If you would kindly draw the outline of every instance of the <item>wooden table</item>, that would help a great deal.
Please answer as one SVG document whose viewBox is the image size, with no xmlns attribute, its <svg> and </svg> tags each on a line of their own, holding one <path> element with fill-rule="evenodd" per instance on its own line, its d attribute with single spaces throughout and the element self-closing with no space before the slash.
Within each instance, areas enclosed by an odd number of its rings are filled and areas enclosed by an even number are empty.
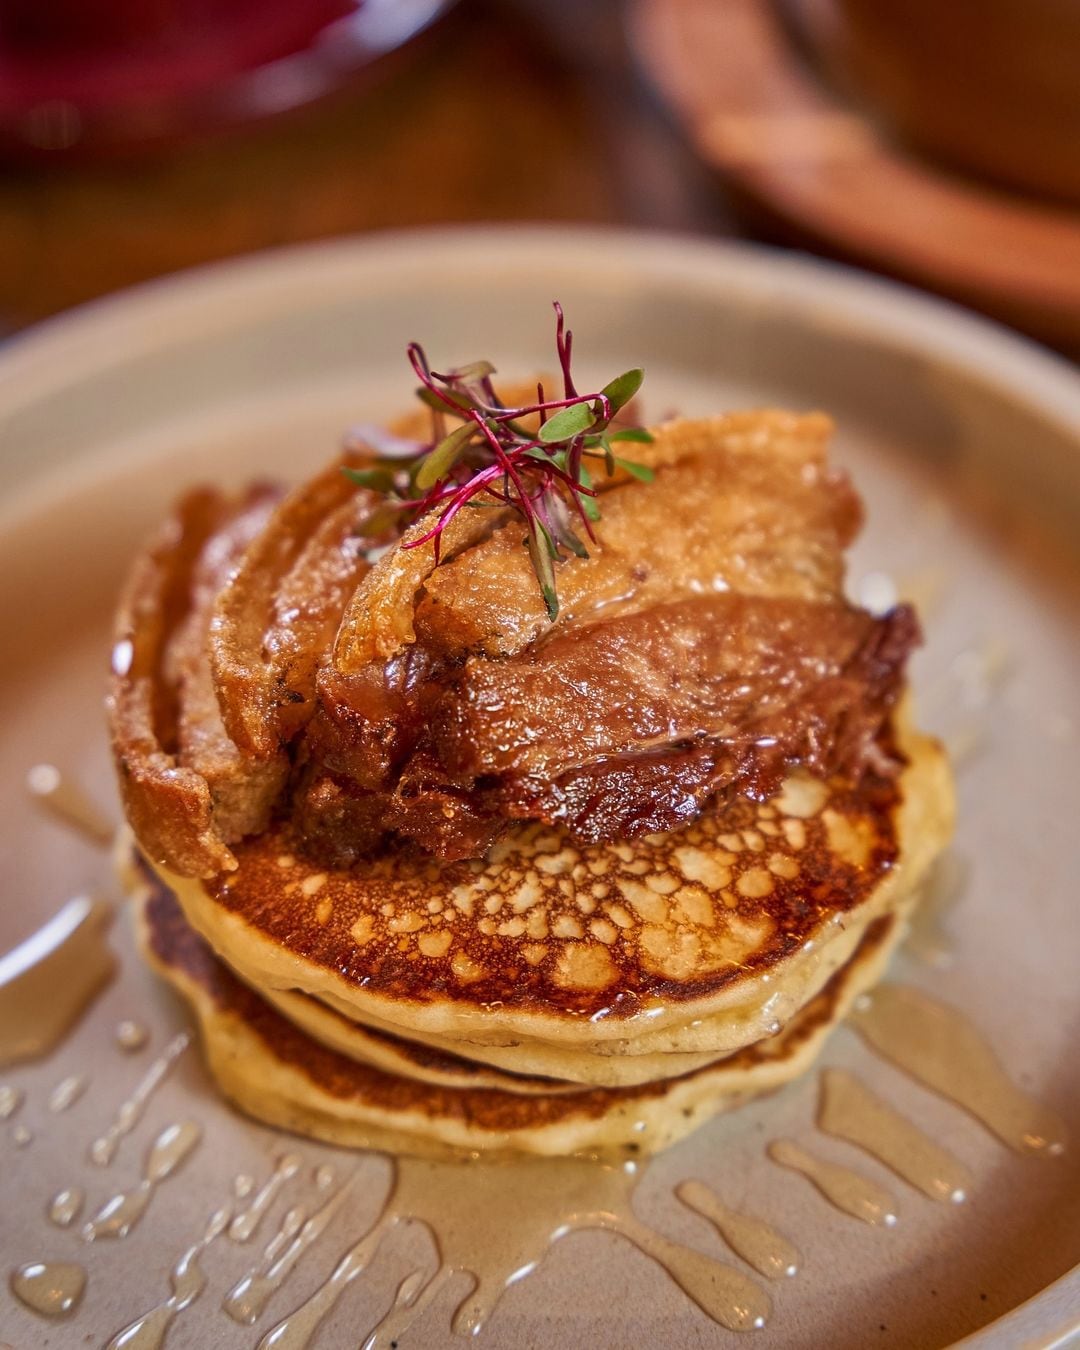
<svg viewBox="0 0 1080 1350">
<path fill-rule="evenodd" d="M 735 226 L 718 187 L 645 92 L 628 59 L 618 0 L 465 0 L 420 41 L 333 98 L 288 117 L 158 152 L 98 162 L 73 160 L 7 166 L 0 183 L 0 326 L 9 330 L 125 285 L 200 263 L 256 249 L 345 233 L 441 222 L 537 220 L 622 223 L 731 233 Z"/>
</svg>

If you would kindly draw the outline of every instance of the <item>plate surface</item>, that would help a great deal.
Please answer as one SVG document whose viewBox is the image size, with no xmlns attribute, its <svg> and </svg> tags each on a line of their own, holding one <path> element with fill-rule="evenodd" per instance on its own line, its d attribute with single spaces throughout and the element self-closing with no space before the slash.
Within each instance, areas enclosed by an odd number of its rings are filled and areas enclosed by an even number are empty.
<svg viewBox="0 0 1080 1350">
<path fill-rule="evenodd" d="M 644 363 L 649 416 L 763 404 L 826 408 L 839 421 L 838 450 L 867 501 L 869 524 L 851 562 L 852 589 L 880 593 L 890 580 L 922 601 L 928 642 L 915 663 L 922 721 L 956 743 L 962 815 L 955 849 L 970 878 L 941 921 L 951 949 L 947 968 L 903 954 L 892 974 L 958 1006 L 980 1027 L 1017 1082 L 1062 1113 L 1080 1144 L 1080 1086 L 1075 1050 L 1080 1018 L 1076 737 L 1080 721 L 1080 531 L 1080 380 L 1070 368 L 1020 339 L 942 304 L 830 265 L 743 247 L 613 233 L 487 230 L 376 238 L 258 257 L 159 283 L 48 323 L 0 353 L 0 598 L 3 708 L 0 950 L 13 946 L 77 892 L 116 894 L 108 857 L 54 821 L 22 791 L 29 766 L 52 761 L 115 813 L 100 707 L 111 602 L 130 551 L 182 486 L 196 480 L 307 474 L 332 454 L 346 425 L 391 414 L 412 398 L 404 344 L 420 337 L 436 365 L 490 355 L 508 378 L 551 366 L 551 299 L 567 307 L 584 380 Z M 26 1098 L 0 1131 L 4 1162 L 0 1339 L 17 1348 L 97 1345 L 169 1294 L 168 1272 L 242 1170 L 262 1180 L 286 1150 L 305 1162 L 250 1244 L 221 1240 L 206 1263 L 209 1285 L 171 1330 L 170 1346 L 249 1346 L 314 1290 L 369 1222 L 387 1185 L 386 1163 L 283 1138 L 234 1115 L 216 1099 L 193 1046 L 179 1056 L 107 1170 L 90 1163 L 86 1150 L 187 1017 L 139 964 L 122 915 L 110 937 L 122 970 L 67 1041 L 47 1059 L 0 1074 Z M 637 1199 L 641 1214 L 670 1236 L 722 1257 L 720 1240 L 670 1193 L 678 1179 L 700 1175 L 729 1203 L 763 1215 L 794 1240 L 805 1258 L 800 1276 L 773 1288 L 775 1307 L 763 1344 L 829 1347 L 1066 1344 L 1080 1298 L 1080 1146 L 1048 1160 L 1012 1155 L 973 1120 L 873 1057 L 849 1030 L 837 1032 L 824 1061 L 849 1067 L 970 1166 L 977 1180 L 964 1206 L 935 1205 L 849 1146 L 816 1132 L 817 1074 L 702 1131 L 652 1164 Z M 510 1288 L 481 1339 L 501 1347 L 720 1345 L 733 1338 L 700 1315 L 649 1261 L 606 1233 L 577 1233 L 558 1243 L 538 1273 Z M 340 1175 L 360 1170 L 353 1199 L 298 1265 L 255 1328 L 239 1328 L 220 1312 L 223 1292 L 252 1266 L 288 1207 L 313 1191 L 310 1168 L 328 1161 Z M 87 1190 L 87 1213 L 140 1178 L 145 1150 L 164 1125 L 189 1119 L 203 1139 L 179 1172 L 162 1182 L 131 1236 L 88 1244 L 47 1221 L 48 1199 L 66 1185 Z M 767 1161 L 765 1143 L 784 1134 L 891 1187 L 901 1207 L 895 1229 L 868 1228 L 831 1209 L 803 1180 Z M 408 1231 L 346 1290 L 313 1344 L 353 1348 L 383 1311 L 425 1234 Z M 83 1262 L 91 1276 L 81 1308 L 66 1322 L 46 1323 L 16 1304 L 5 1285 L 13 1266 L 40 1259 Z M 401 1344 L 449 1347 L 447 1290 Z M 151 1043 L 133 1056 L 116 1050 L 113 1029 L 126 1016 L 146 1023 Z M 88 1075 L 87 1091 L 63 1114 L 48 1110 L 50 1089 L 74 1072 Z"/>
</svg>

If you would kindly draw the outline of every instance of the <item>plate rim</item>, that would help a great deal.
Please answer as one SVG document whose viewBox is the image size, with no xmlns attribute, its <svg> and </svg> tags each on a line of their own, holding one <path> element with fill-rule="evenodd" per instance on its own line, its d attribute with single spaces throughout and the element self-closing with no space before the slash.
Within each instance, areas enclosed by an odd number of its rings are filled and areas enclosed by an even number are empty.
<svg viewBox="0 0 1080 1350">
<path fill-rule="evenodd" d="M 821 302 L 848 320 L 885 331 L 899 339 L 918 338 L 921 350 L 949 357 L 953 365 L 984 377 L 995 376 L 1029 403 L 1080 432 L 1080 372 L 1068 358 L 1003 323 L 911 285 L 804 251 L 740 240 L 718 239 L 707 234 L 601 225 L 485 224 L 422 226 L 335 237 L 250 252 L 165 274 L 66 309 L 13 333 L 0 344 L 0 413 L 38 396 L 38 389 L 71 377 L 56 358 L 82 356 L 89 368 L 117 364 L 102 338 L 113 337 L 139 347 L 170 345 L 178 332 L 159 320 L 189 318 L 209 304 L 258 298 L 279 309 L 289 288 L 316 284 L 340 296 L 345 264 L 386 289 L 388 268 L 429 267 L 432 250 L 464 262 L 499 252 L 534 261 L 538 247 L 565 264 L 587 253 L 590 267 L 598 272 L 632 272 L 639 265 L 701 283 L 721 283 L 743 292 L 771 293 L 797 303 Z M 239 316 L 245 327 L 252 319 L 251 309 Z M 1017 387 L 1021 372 L 1030 382 Z"/>
<path fill-rule="evenodd" d="M 1080 370 L 1064 357 L 997 322 L 904 283 L 878 277 L 859 268 L 801 252 L 742 241 L 720 240 L 702 234 L 595 226 L 489 224 L 415 227 L 340 237 L 248 253 L 168 274 L 65 310 L 6 338 L 0 346 L 0 428 L 11 413 L 72 382 L 123 363 L 129 353 L 175 344 L 182 332 L 195 333 L 209 310 L 218 308 L 245 329 L 263 312 L 279 310 L 298 289 L 311 301 L 313 284 L 340 299 L 346 288 L 393 290 L 411 269 L 430 268 L 432 252 L 460 263 L 486 261 L 499 252 L 503 266 L 534 262 L 539 250 L 563 264 L 583 263 L 609 276 L 647 270 L 654 280 L 677 279 L 792 306 L 890 341 L 895 348 L 933 357 L 983 382 L 993 384 L 1080 443 Z M 1080 1278 L 1080 1263 L 1001 1317 L 954 1343 L 954 1350 L 1005 1350 L 1027 1336 L 1043 1350 L 1065 1347 L 1080 1333 Z M 71 488 L 71 471 L 60 466 L 29 473 L 0 507 L 0 531 L 53 494 L 60 474 Z"/>
</svg>

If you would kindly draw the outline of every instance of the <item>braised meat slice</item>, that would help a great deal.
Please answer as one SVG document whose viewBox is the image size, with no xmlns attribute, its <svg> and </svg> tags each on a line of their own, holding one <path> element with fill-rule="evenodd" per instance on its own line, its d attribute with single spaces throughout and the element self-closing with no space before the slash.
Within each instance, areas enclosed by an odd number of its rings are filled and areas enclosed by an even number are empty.
<svg viewBox="0 0 1080 1350">
<path fill-rule="evenodd" d="M 562 613 L 552 629 L 521 541 L 521 521 L 508 521 L 428 575 L 414 601 L 417 640 L 449 657 L 478 652 L 490 657 L 512 655 L 552 634 L 619 613 L 716 591 L 820 599 L 839 596 L 843 580 L 843 551 L 858 532 L 862 508 L 846 476 L 829 469 L 825 453 L 832 424 L 824 416 L 759 413 L 671 423 L 656 429 L 653 445 L 635 446 L 635 456 L 656 469 L 653 483 L 623 479 L 603 492 L 598 546 L 587 559 L 571 558 L 559 568 Z"/>
<path fill-rule="evenodd" d="M 260 487 L 234 499 L 208 490 L 190 494 L 136 562 L 119 615 L 111 707 L 114 745 L 128 815 L 148 853 L 184 874 L 204 876 L 235 865 L 228 845 L 286 815 L 299 846 L 338 867 L 400 844 L 445 859 L 481 856 L 512 821 L 542 820 L 590 842 L 666 830 L 693 818 L 715 793 L 767 794 L 796 763 L 823 777 L 887 768 L 882 732 L 900 692 L 918 625 L 905 606 L 877 619 L 844 599 L 844 552 L 859 528 L 861 506 L 845 475 L 827 465 L 828 418 L 760 411 L 663 425 L 634 453 L 655 475 L 647 482 L 621 471 L 599 482 L 601 514 L 588 555 L 558 563 L 559 615 L 550 621 L 522 542 L 522 520 L 508 510 L 460 511 L 442 532 L 440 558 L 429 539 L 431 516 L 373 535 L 382 498 L 340 472 L 372 461 L 362 447 L 286 495 Z"/>
<path fill-rule="evenodd" d="M 441 567 L 429 546 L 395 548 L 368 573 L 343 618 L 332 660 L 319 673 L 319 711 L 306 732 L 305 802 L 335 802 L 334 854 L 348 850 L 341 803 L 347 798 L 350 818 L 364 818 L 365 849 L 378 825 L 444 858 L 474 855 L 512 817 L 561 822 L 580 838 L 608 838 L 673 827 L 720 789 L 762 790 L 794 762 L 821 772 L 859 773 L 868 748 L 894 702 L 917 627 L 907 610 L 878 621 L 843 600 L 844 551 L 860 524 L 861 506 L 846 477 L 827 465 L 828 418 L 767 412 L 666 424 L 643 451 L 656 476 L 649 484 L 622 476 L 604 489 L 597 545 L 589 558 L 570 558 L 559 567 L 561 615 L 549 621 L 521 543 L 521 523 L 500 513 L 458 518 L 444 534 Z M 422 538 L 429 522 L 419 521 L 402 543 Z"/>
<path fill-rule="evenodd" d="M 452 782 L 463 784 L 490 777 L 528 777 L 547 781 L 615 757 L 636 757 L 672 746 L 722 742 L 738 759 L 763 746 L 816 769 L 846 769 L 836 752 L 840 744 L 850 762 L 862 740 L 845 729 L 853 720 L 868 725 L 871 739 L 891 703 L 902 662 L 917 632 L 912 612 L 900 608 L 881 621 L 847 604 L 725 594 L 655 607 L 561 635 L 511 661 L 470 660 L 442 694 L 432 713 L 432 742 Z M 892 657 L 885 662 L 874 657 L 886 644 Z"/>
<path fill-rule="evenodd" d="M 222 723 L 207 656 L 210 615 L 217 592 L 247 543 L 264 527 L 275 493 L 257 486 L 237 500 L 210 489 L 197 489 L 186 495 L 136 559 L 127 581 L 116 619 L 108 707 L 114 752 L 126 816 L 148 855 L 188 875 L 204 876 L 236 866 L 227 844 L 264 825 L 285 777 L 280 771 L 247 758 L 229 738 Z"/>
</svg>

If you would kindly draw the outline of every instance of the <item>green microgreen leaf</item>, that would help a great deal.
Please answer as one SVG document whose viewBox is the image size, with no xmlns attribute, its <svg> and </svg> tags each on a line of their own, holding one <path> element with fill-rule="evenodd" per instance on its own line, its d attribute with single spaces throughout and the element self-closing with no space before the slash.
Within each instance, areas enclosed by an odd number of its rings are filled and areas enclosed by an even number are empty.
<svg viewBox="0 0 1080 1350">
<path fill-rule="evenodd" d="M 601 394 L 607 398 L 614 414 L 631 400 L 640 388 L 644 378 L 644 370 L 640 368 L 634 368 L 623 373 L 610 382 L 602 389 Z"/>
<path fill-rule="evenodd" d="M 559 530 L 559 542 L 579 558 L 586 559 L 590 556 L 584 544 L 568 526 Z"/>
<path fill-rule="evenodd" d="M 457 426 L 432 450 L 422 460 L 415 476 L 415 484 L 421 491 L 426 491 L 446 475 L 460 456 L 475 433 L 476 429 L 475 423 L 468 421 Z"/>
<path fill-rule="evenodd" d="M 645 482 L 652 482 L 656 476 L 653 469 L 647 466 L 615 456 L 613 461 L 617 466 L 640 481 Z"/>
<path fill-rule="evenodd" d="M 389 469 L 381 467 L 375 467 L 364 469 L 357 469 L 347 466 L 342 466 L 342 472 L 347 478 L 358 486 L 370 489 L 387 495 L 395 493 L 395 473 Z"/>
<path fill-rule="evenodd" d="M 587 520 L 594 522 L 600 519 L 600 507 L 595 497 L 584 493 L 579 495 L 579 500 Z M 583 487 L 591 489 L 593 484 L 592 477 L 583 463 L 579 470 L 579 481 Z"/>
<path fill-rule="evenodd" d="M 559 613 L 559 605 L 556 588 L 554 569 L 555 554 L 553 541 L 547 531 L 539 521 L 534 521 L 526 540 L 529 555 L 540 586 L 549 619 L 553 622 Z"/>
<path fill-rule="evenodd" d="M 557 444 L 571 439 L 592 427 L 596 420 L 593 410 L 586 402 L 572 404 L 554 413 L 539 430 L 538 437 L 544 444 Z"/>
<path fill-rule="evenodd" d="M 613 432 L 609 439 L 613 442 L 621 441 L 626 442 L 645 443 L 650 444 L 654 442 L 654 437 L 646 428 L 626 427 Z"/>
<path fill-rule="evenodd" d="M 446 413 L 451 410 L 447 405 L 462 412 L 469 412 L 473 406 L 471 401 L 460 392 L 440 386 L 438 394 L 434 389 L 421 386 L 416 391 L 417 397 L 427 406 L 437 412 Z"/>
<path fill-rule="evenodd" d="M 496 367 L 488 360 L 479 360 L 461 367 L 457 367 L 449 373 L 455 381 L 470 383 L 481 380 L 495 373 Z"/>
</svg>

